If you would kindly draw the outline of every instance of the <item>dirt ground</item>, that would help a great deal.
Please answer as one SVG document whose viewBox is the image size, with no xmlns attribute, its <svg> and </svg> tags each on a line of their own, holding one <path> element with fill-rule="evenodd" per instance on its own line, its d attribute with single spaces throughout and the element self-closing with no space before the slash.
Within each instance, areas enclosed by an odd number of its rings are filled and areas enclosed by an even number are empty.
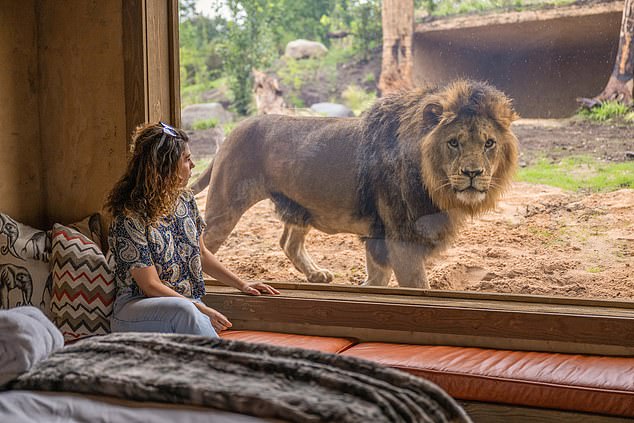
<svg viewBox="0 0 634 423">
<path fill-rule="evenodd" d="M 623 189 L 615 192 L 594 194 L 572 193 L 548 186 L 515 183 L 495 211 L 468 222 L 451 247 L 427 261 L 426 266 L 431 287 L 435 289 L 587 297 L 613 299 L 634 299 L 634 189 Z M 607 161 L 630 161 L 634 146 L 634 131 L 631 126 L 608 126 L 563 120 L 527 120 L 516 123 L 515 130 L 521 145 L 521 164 L 526 165 L 543 156 L 555 160 L 571 154 L 588 154 Z M 263 201 L 247 212 L 217 254 L 222 262 L 246 279 L 305 282 L 303 275 L 294 269 L 277 243 L 283 229 L 269 201 Z M 329 235 L 313 230 L 307 238 L 307 248 L 317 262 L 335 273 L 334 284 L 360 284 L 365 278 L 365 255 L 362 243 L 355 236 L 347 234 Z M 192 142 L 193 156 L 206 148 L 201 140 Z M 204 210 L 206 190 L 197 195 L 199 207 Z M 393 278 L 389 286 L 398 286 Z"/>
</svg>

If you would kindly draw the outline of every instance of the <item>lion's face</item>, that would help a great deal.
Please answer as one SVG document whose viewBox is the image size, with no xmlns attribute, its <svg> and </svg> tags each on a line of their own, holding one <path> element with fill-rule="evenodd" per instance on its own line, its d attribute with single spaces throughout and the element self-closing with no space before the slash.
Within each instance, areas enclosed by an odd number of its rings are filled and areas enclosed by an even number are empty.
<svg viewBox="0 0 634 423">
<path fill-rule="evenodd" d="M 467 121 L 457 122 L 442 129 L 435 137 L 437 150 L 442 159 L 442 170 L 449 187 L 455 195 L 456 199 L 462 203 L 474 205 L 484 202 L 491 187 L 495 183 L 494 176 L 500 157 L 499 143 L 505 144 L 505 135 L 488 120 L 480 118 L 472 118 Z"/>
<path fill-rule="evenodd" d="M 434 126 L 421 140 L 422 168 L 424 183 L 432 199 L 437 206 L 445 210 L 461 210 L 473 215 L 493 208 L 500 195 L 510 183 L 517 164 L 517 140 L 509 127 L 516 116 L 503 94 L 488 88 L 473 101 L 474 95 L 468 91 L 447 99 L 442 97 L 426 109 L 427 114 L 426 119 L 430 119 Z"/>
</svg>

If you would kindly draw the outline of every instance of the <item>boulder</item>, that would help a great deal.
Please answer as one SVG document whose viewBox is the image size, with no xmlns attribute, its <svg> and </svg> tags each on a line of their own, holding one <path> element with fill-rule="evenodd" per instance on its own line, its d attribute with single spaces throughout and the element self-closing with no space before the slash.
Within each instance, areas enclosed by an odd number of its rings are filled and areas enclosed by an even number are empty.
<svg viewBox="0 0 634 423">
<path fill-rule="evenodd" d="M 211 128 L 207 129 L 194 131 L 187 130 L 186 132 L 189 138 L 189 144 L 192 155 L 197 159 L 203 157 L 213 157 L 217 151 L 219 145 L 223 142 L 225 137 L 224 132 L 221 128 Z"/>
<path fill-rule="evenodd" d="M 213 102 L 213 103 L 196 104 L 185 107 L 181 113 L 182 125 L 183 129 L 193 129 L 194 124 L 199 121 L 205 121 L 210 119 L 214 119 L 220 125 L 233 121 L 233 114 L 225 109 L 220 103 Z"/>
<path fill-rule="evenodd" d="M 314 104 L 310 108 L 311 110 L 323 115 L 331 117 L 353 117 L 354 113 L 349 108 L 344 105 L 333 103 L 323 102 Z"/>
<path fill-rule="evenodd" d="M 312 58 L 322 57 L 326 54 L 328 50 L 322 43 L 318 42 L 301 39 L 297 39 L 288 43 L 285 50 L 285 56 L 287 56 L 295 59 Z"/>
</svg>

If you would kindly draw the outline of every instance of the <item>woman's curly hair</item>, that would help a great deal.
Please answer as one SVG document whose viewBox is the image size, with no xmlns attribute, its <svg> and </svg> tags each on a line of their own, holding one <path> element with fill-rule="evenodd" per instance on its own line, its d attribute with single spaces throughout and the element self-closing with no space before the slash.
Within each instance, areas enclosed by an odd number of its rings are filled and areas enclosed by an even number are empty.
<svg viewBox="0 0 634 423">
<path fill-rule="evenodd" d="M 126 172 L 116 184 L 108 196 L 105 206 L 106 210 L 114 217 L 121 214 L 134 216 L 141 219 L 147 224 L 151 225 L 156 223 L 161 217 L 169 215 L 174 211 L 178 197 L 184 190 L 178 169 L 179 161 L 189 139 L 185 132 L 176 128 L 172 128 L 178 135 L 177 137 L 164 133 L 164 127 L 159 123 L 149 123 L 137 127 L 132 137 L 131 152 L 132 156 L 128 163 Z"/>
</svg>

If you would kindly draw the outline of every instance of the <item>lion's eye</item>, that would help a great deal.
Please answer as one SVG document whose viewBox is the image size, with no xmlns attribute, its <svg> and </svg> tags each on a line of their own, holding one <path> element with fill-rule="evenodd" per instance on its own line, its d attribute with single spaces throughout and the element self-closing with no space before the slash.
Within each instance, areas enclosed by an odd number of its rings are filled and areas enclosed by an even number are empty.
<svg viewBox="0 0 634 423">
<path fill-rule="evenodd" d="M 488 149 L 492 148 L 497 143 L 492 139 L 488 139 L 485 143 L 485 148 Z"/>
<path fill-rule="evenodd" d="M 452 148 L 458 148 L 459 146 L 459 141 L 457 139 L 453 138 L 448 141 L 448 145 Z"/>
</svg>

